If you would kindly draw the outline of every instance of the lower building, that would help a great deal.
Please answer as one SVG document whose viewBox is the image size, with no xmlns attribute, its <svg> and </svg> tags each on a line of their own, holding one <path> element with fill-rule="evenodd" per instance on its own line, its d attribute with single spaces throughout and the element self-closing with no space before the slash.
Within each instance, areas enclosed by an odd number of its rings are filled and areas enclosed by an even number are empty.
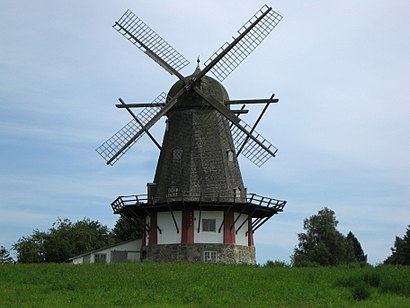
<svg viewBox="0 0 410 308">
<path fill-rule="evenodd" d="M 141 261 L 141 238 L 136 240 L 132 240 L 126 241 L 96 250 L 77 256 L 68 259 L 68 262 L 75 264 L 105 263 L 111 263 L 133 261 Z"/>
<path fill-rule="evenodd" d="M 111 204 L 115 214 L 120 214 L 140 228 L 144 235 L 141 242 L 141 260 L 146 259 L 158 262 L 207 262 L 233 264 L 255 264 L 256 260 L 253 233 L 270 218 L 282 210 L 287 202 L 253 194 L 249 194 L 245 197 L 223 197 L 219 196 L 209 197 L 202 196 L 194 197 L 175 194 L 166 198 L 151 198 L 146 195 L 120 196 Z"/>
</svg>

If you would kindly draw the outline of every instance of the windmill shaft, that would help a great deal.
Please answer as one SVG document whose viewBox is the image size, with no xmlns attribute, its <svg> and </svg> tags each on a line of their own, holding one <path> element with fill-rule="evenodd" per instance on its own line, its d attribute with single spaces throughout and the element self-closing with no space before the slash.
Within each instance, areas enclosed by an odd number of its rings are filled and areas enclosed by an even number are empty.
<svg viewBox="0 0 410 308">
<path fill-rule="evenodd" d="M 197 80 L 201 79 L 207 73 L 213 68 L 215 64 L 221 60 L 235 45 L 259 23 L 272 9 L 271 7 L 265 12 L 257 19 L 242 33 L 232 42 L 225 48 L 225 50 L 209 63 L 201 72 L 197 77 Z"/>
</svg>

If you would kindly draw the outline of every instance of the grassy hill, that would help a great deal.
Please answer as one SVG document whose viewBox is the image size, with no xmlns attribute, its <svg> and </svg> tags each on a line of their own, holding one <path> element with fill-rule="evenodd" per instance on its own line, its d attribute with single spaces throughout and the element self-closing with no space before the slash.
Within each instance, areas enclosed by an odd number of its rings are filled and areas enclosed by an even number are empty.
<svg viewBox="0 0 410 308">
<path fill-rule="evenodd" d="M 201 306 L 212 307 L 306 307 L 330 306 L 343 307 L 353 306 L 366 307 L 410 307 L 410 267 L 383 266 L 379 267 L 295 268 L 275 266 L 268 267 L 242 266 L 211 264 L 177 264 L 125 263 L 123 264 L 98 264 L 84 265 L 56 264 L 6 265 L 0 266 L 0 307 L 111 306 L 144 306 L 169 307 L 182 306 L 197 307 Z"/>
</svg>

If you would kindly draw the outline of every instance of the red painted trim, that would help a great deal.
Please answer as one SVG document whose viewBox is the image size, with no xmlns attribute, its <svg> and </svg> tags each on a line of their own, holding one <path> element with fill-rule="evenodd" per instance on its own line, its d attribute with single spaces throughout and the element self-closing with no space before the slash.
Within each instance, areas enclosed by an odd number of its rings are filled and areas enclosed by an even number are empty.
<svg viewBox="0 0 410 308">
<path fill-rule="evenodd" d="M 157 243 L 157 213 L 156 211 L 152 211 L 151 213 L 150 220 L 150 228 L 149 241 L 149 245 L 156 245 Z"/>
<path fill-rule="evenodd" d="M 181 238 L 181 242 L 184 244 L 190 244 L 194 243 L 194 214 L 193 209 L 184 209 L 182 215 L 182 227 L 181 234 L 182 232 Z"/>
<path fill-rule="evenodd" d="M 234 221 L 234 212 L 232 211 L 225 210 L 224 213 L 224 243 L 227 244 L 235 244 L 235 226 L 231 227 L 233 225 Z"/>
<path fill-rule="evenodd" d="M 253 233 L 251 230 L 252 230 L 252 219 L 249 215 L 248 222 L 248 246 L 250 246 L 250 247 L 254 246 L 254 242 Z"/>
</svg>

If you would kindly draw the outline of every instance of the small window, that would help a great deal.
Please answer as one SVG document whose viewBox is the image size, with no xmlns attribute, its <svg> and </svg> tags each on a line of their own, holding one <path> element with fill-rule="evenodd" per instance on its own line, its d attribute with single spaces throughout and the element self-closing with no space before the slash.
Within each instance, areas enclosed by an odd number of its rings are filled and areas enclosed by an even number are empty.
<svg viewBox="0 0 410 308">
<path fill-rule="evenodd" d="M 236 187 L 233 189 L 234 193 L 234 198 L 236 199 L 240 199 L 241 197 L 241 189 L 238 187 Z"/>
<path fill-rule="evenodd" d="M 203 254 L 204 262 L 209 263 L 217 263 L 218 261 L 218 255 L 216 251 L 204 251 Z"/>
<path fill-rule="evenodd" d="M 106 263 L 106 254 L 105 254 L 99 253 L 101 254 L 95 254 L 95 263 Z"/>
<path fill-rule="evenodd" d="M 207 232 L 216 232 L 216 219 L 202 219 L 202 231 Z"/>
<path fill-rule="evenodd" d="M 177 197 L 178 195 L 178 188 L 176 187 L 169 187 L 168 190 L 168 195 L 166 196 L 171 197 Z"/>
<path fill-rule="evenodd" d="M 173 160 L 180 161 L 182 159 L 183 151 L 181 148 L 175 148 L 173 151 Z"/>
<path fill-rule="evenodd" d="M 233 162 L 234 158 L 234 152 L 231 150 L 227 150 L 227 159 L 229 162 Z"/>
</svg>

